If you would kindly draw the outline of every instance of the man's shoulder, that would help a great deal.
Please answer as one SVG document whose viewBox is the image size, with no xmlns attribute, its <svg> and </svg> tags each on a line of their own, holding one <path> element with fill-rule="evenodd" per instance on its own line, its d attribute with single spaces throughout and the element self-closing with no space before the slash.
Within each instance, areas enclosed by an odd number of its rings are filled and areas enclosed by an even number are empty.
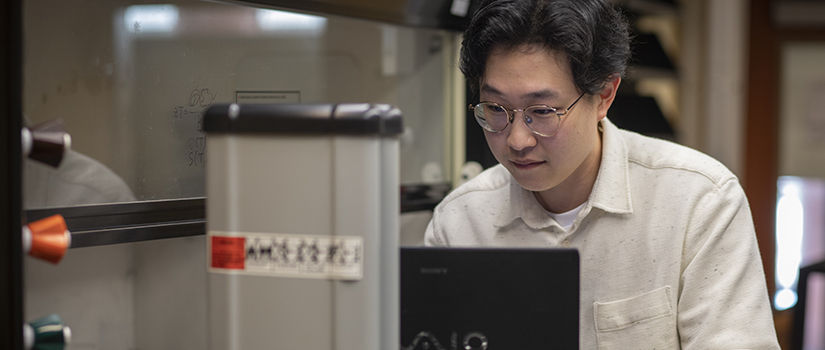
<svg viewBox="0 0 825 350">
<path fill-rule="evenodd" d="M 628 162 L 652 171 L 665 170 L 694 174 L 705 178 L 717 186 L 737 177 L 721 162 L 710 156 L 697 150 L 669 141 L 641 135 L 630 131 L 621 130 L 622 135 L 626 142 L 628 155 Z"/>
<path fill-rule="evenodd" d="M 450 192 L 440 203 L 438 207 L 443 207 L 458 202 L 482 200 L 488 195 L 492 195 L 497 192 L 508 187 L 511 179 L 508 171 L 502 165 L 498 164 L 487 169 L 472 179 L 462 184 Z"/>
<path fill-rule="evenodd" d="M 489 239 L 498 217 L 505 212 L 505 208 L 509 205 L 511 185 L 511 177 L 508 171 L 501 165 L 497 165 L 484 171 L 480 174 L 451 191 L 435 208 L 432 219 L 425 235 L 428 244 L 437 245 L 477 245 Z"/>
</svg>

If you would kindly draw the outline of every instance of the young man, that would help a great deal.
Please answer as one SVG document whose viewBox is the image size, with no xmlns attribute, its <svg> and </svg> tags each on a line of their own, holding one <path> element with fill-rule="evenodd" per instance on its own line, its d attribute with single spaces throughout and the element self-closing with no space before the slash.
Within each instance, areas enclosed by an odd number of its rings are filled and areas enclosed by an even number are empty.
<svg viewBox="0 0 825 350">
<path fill-rule="evenodd" d="M 575 247 L 581 255 L 580 345 L 582 349 L 778 349 L 772 314 L 748 203 L 737 178 L 719 162 L 688 148 L 619 129 L 606 118 L 630 54 L 626 20 L 605 0 L 496 0 L 483 3 L 465 33 L 461 54 L 461 68 L 482 102 L 471 107 L 499 164 L 451 192 L 436 209 L 426 232 L 427 245 L 468 246 Z"/>
</svg>

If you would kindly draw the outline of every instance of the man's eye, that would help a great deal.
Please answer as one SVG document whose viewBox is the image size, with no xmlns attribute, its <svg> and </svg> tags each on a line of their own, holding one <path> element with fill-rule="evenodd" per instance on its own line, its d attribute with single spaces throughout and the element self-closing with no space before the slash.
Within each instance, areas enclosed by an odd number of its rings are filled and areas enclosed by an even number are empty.
<svg viewBox="0 0 825 350">
<path fill-rule="evenodd" d="M 486 107 L 490 112 L 497 113 L 504 113 L 505 111 L 506 110 L 502 107 L 497 105 L 487 105 Z"/>
<path fill-rule="evenodd" d="M 555 110 L 552 108 L 547 107 L 547 108 L 540 107 L 538 108 L 534 108 L 530 109 L 530 113 L 537 116 L 549 116 L 555 113 Z"/>
</svg>

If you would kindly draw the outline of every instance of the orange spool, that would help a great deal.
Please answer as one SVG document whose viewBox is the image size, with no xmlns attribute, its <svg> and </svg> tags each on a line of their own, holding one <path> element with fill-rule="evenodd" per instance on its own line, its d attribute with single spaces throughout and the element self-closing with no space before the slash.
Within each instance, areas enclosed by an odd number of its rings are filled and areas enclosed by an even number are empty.
<svg viewBox="0 0 825 350">
<path fill-rule="evenodd" d="M 70 245 L 71 237 L 66 225 L 65 221 L 61 214 L 51 216 L 26 224 L 31 233 L 31 247 L 28 255 L 56 264 L 61 260 Z"/>
</svg>

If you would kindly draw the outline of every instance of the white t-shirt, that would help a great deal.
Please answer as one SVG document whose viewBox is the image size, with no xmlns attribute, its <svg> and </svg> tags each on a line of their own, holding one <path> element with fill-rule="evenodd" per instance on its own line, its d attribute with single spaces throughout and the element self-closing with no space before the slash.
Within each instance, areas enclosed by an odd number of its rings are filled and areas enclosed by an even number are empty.
<svg viewBox="0 0 825 350">
<path fill-rule="evenodd" d="M 581 260 L 580 341 L 582 349 L 733 349 L 778 349 L 771 308 L 751 215 L 745 195 L 736 177 L 719 162 L 695 150 L 619 129 L 608 120 L 603 119 L 603 147 L 601 165 L 592 192 L 567 229 L 543 209 L 532 193 L 522 189 L 502 165 L 494 166 L 451 192 L 436 208 L 425 234 L 425 244 L 444 246 L 574 247 L 579 250 Z"/>
<path fill-rule="evenodd" d="M 574 222 L 577 217 L 578 213 L 585 207 L 585 202 L 575 208 L 571 210 L 561 213 L 547 212 L 565 231 L 569 231 L 572 227 Z"/>
</svg>

